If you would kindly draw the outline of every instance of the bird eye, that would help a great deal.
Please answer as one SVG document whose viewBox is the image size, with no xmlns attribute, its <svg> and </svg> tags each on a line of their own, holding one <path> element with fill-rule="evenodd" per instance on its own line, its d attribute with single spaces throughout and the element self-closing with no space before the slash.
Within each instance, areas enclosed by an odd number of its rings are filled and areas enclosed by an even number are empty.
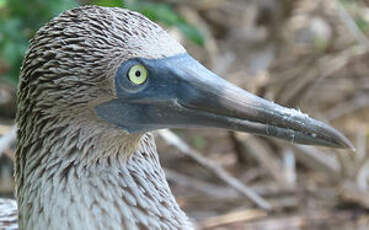
<svg viewBox="0 0 369 230">
<path fill-rule="evenodd" d="M 128 77 L 130 81 L 137 85 L 143 84 L 146 81 L 148 74 L 147 70 L 144 66 L 140 64 L 135 64 L 137 65 L 134 65 L 130 68 L 128 73 Z"/>
</svg>

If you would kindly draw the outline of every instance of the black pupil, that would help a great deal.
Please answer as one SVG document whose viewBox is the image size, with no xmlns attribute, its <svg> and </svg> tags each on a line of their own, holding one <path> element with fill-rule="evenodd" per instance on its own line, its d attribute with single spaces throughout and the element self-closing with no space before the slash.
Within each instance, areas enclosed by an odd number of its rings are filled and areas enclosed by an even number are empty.
<svg viewBox="0 0 369 230">
<path fill-rule="evenodd" d="M 138 69 L 135 73 L 136 78 L 137 77 L 140 77 L 141 75 L 141 73 Z"/>
</svg>

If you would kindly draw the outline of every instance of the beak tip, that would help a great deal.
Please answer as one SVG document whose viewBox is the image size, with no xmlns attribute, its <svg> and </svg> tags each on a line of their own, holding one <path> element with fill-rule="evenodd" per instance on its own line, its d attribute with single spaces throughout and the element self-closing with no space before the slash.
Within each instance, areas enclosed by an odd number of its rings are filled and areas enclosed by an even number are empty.
<svg viewBox="0 0 369 230">
<path fill-rule="evenodd" d="M 342 133 L 336 129 L 325 123 L 313 119 L 313 122 L 310 122 L 317 125 L 319 131 L 317 133 L 318 138 L 319 136 L 327 141 L 328 145 L 326 145 L 335 148 L 345 149 L 349 149 L 354 152 L 356 151 L 355 147 L 354 146 L 348 138 Z"/>
<path fill-rule="evenodd" d="M 356 149 L 352 143 L 346 138 L 345 137 L 345 142 L 343 142 L 343 146 L 345 149 L 349 149 L 353 152 L 356 152 Z"/>
<path fill-rule="evenodd" d="M 356 152 L 356 149 L 349 139 L 345 137 L 345 136 L 340 133 L 338 134 L 340 134 L 338 138 L 339 138 L 339 141 L 337 143 L 339 148 L 346 149 L 350 149 L 352 152 Z"/>
</svg>

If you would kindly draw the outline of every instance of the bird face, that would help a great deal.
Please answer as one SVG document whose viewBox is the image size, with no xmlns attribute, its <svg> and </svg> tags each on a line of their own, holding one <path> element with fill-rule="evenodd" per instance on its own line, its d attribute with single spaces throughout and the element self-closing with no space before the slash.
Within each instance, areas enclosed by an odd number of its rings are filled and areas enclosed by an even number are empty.
<svg viewBox="0 0 369 230">
<path fill-rule="evenodd" d="M 39 32 L 31 47 L 30 55 L 46 42 L 42 42 L 44 34 L 51 33 L 54 37 L 52 42 L 60 42 L 34 58 L 26 57 L 24 72 L 27 76 L 27 70 L 34 60 L 42 59 L 43 54 L 53 52 L 54 61 L 60 65 L 50 65 L 50 61 L 45 62 L 45 66 L 52 66 L 48 70 L 62 76 L 57 84 L 68 88 L 73 96 L 80 94 L 88 94 L 90 98 L 86 98 L 81 102 L 91 105 L 96 118 L 133 134 L 164 128 L 177 128 L 210 127 L 221 128 L 280 138 L 295 143 L 320 145 L 344 148 L 351 147 L 351 143 L 340 133 L 329 126 L 293 109 L 286 108 L 256 96 L 230 83 L 207 69 L 188 54 L 183 47 L 158 26 L 139 14 L 117 8 L 85 7 L 70 11 L 56 19 Z M 74 84 L 73 79 L 77 70 L 79 84 Z M 50 104 L 60 102 L 50 97 Z M 58 95 L 59 101 L 63 96 Z"/>
<path fill-rule="evenodd" d="M 349 147 L 349 142 L 340 133 L 327 125 L 311 118 L 307 115 L 293 109 L 289 109 L 263 99 L 252 94 L 228 82 L 207 69 L 188 54 L 185 53 L 159 59 L 135 58 L 129 59 L 120 65 L 115 75 L 115 87 L 117 98 L 96 106 L 96 112 L 99 117 L 124 129 L 131 133 L 142 132 L 165 128 L 215 127 L 247 132 L 284 139 L 295 143 L 321 145 L 336 147 Z"/>
</svg>

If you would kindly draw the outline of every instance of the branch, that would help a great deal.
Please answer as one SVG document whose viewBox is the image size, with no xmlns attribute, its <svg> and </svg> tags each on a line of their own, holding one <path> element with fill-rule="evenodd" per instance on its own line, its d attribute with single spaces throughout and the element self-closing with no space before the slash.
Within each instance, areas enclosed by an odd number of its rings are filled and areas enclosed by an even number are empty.
<svg viewBox="0 0 369 230">
<path fill-rule="evenodd" d="M 346 25 L 349 30 L 360 44 L 364 46 L 368 49 L 369 47 L 369 41 L 368 39 L 362 32 L 358 27 L 356 23 L 349 13 L 347 12 L 345 8 L 339 0 L 337 2 L 338 10 L 339 14 L 343 21 Z"/>
<path fill-rule="evenodd" d="M 202 156 L 202 154 L 197 151 L 193 149 L 179 137 L 176 134 L 169 130 L 159 130 L 158 132 L 161 137 L 170 145 L 174 146 L 187 156 L 191 158 L 205 168 L 209 170 L 220 179 L 245 196 L 251 201 L 261 208 L 266 210 L 270 210 L 272 208 L 270 204 L 265 200 L 253 191 L 247 186 L 224 170 L 221 166 Z"/>
<path fill-rule="evenodd" d="M 166 168 L 165 170 L 166 178 L 169 180 L 176 182 L 176 183 L 186 187 L 190 187 L 196 190 L 204 193 L 214 197 L 217 199 L 225 199 L 230 198 L 235 199 L 240 197 L 239 193 L 236 192 L 228 187 L 223 187 L 211 184 L 204 181 L 187 176 L 172 170 Z"/>
<path fill-rule="evenodd" d="M 286 179 L 283 175 L 282 170 L 283 168 L 280 159 L 270 153 L 274 152 L 269 148 L 267 144 L 264 143 L 259 139 L 253 136 L 249 136 L 242 133 L 235 132 L 234 135 L 235 139 L 244 147 L 246 152 L 252 156 L 263 168 L 267 170 L 269 174 L 278 184 L 278 185 L 282 187 L 290 185 Z"/>
</svg>

